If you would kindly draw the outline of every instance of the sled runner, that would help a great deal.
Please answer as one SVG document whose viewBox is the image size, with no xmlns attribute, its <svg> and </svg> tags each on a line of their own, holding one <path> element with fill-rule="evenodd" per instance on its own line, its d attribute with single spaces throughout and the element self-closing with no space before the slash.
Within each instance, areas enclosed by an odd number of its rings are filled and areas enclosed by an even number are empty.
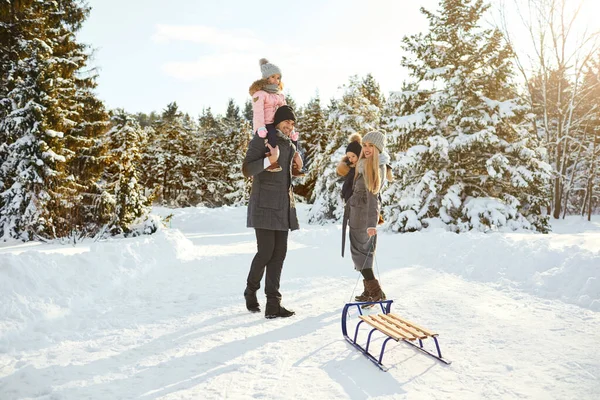
<svg viewBox="0 0 600 400">
<path fill-rule="evenodd" d="M 342 315 L 342 332 L 346 340 L 355 347 L 382 370 L 387 371 L 388 369 L 382 364 L 382 360 L 386 345 L 389 340 L 402 341 L 412 346 L 418 350 L 446 364 L 450 364 L 450 361 L 442 357 L 440 347 L 437 339 L 438 334 L 424 328 L 395 314 L 390 313 L 392 300 L 384 300 L 375 302 L 363 302 L 347 303 L 344 307 Z M 378 359 L 369 352 L 372 336 L 375 331 L 382 333 L 387 336 L 382 345 Z M 347 329 L 348 315 L 351 308 L 357 307 L 360 320 L 356 326 L 353 339 L 349 337 Z M 362 347 L 357 341 L 360 326 L 365 323 L 372 328 L 369 333 L 367 339 L 366 346 Z M 380 305 L 382 313 L 363 315 L 363 305 L 372 305 L 376 306 Z M 436 349 L 436 353 L 425 349 L 422 342 L 426 339 L 433 339 Z"/>
</svg>

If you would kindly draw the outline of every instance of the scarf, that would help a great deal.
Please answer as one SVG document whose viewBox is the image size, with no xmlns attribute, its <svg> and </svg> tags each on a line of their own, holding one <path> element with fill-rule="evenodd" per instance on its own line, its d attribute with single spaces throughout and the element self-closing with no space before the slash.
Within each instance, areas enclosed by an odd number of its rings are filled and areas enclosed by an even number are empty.
<svg viewBox="0 0 600 400">
<path fill-rule="evenodd" d="M 272 84 L 266 84 L 261 88 L 265 91 L 269 93 L 277 94 L 280 93 L 279 86 L 280 85 Z"/>
</svg>

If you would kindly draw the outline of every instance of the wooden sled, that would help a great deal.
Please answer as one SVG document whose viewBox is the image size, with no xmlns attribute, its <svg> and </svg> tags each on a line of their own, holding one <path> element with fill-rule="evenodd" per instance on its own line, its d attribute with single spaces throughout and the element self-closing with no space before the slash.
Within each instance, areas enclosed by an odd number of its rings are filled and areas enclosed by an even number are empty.
<svg viewBox="0 0 600 400">
<path fill-rule="evenodd" d="M 386 345 L 389 340 L 402 341 L 412 346 L 418 350 L 446 364 L 451 364 L 451 361 L 443 358 L 441 352 L 438 340 L 438 334 L 422 327 L 395 314 L 390 313 L 392 300 L 386 300 L 375 302 L 361 302 L 349 303 L 344 306 L 342 317 L 342 332 L 346 340 L 355 347 L 382 370 L 387 372 L 388 368 L 381 364 Z M 384 341 L 378 358 L 368 352 L 372 336 L 374 332 L 379 332 L 387 336 Z M 353 307 L 357 307 L 360 320 L 355 329 L 354 337 L 350 338 L 347 331 L 347 319 L 349 311 Z M 369 332 L 366 345 L 364 348 L 357 343 L 359 328 L 364 322 L 372 328 Z M 376 314 L 363 315 L 363 310 L 364 306 L 372 306 L 380 305 L 382 313 Z M 432 339 L 435 344 L 436 353 L 425 349 L 422 342 L 427 339 Z"/>
</svg>

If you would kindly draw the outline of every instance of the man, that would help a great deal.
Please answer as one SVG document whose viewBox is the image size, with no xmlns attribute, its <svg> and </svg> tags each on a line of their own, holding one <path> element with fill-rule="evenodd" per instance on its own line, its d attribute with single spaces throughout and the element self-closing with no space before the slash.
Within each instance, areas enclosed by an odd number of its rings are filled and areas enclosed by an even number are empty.
<svg viewBox="0 0 600 400">
<path fill-rule="evenodd" d="M 247 214 L 247 226 L 255 229 L 257 244 L 257 252 L 252 261 L 244 294 L 247 309 L 252 312 L 261 312 L 256 295 L 266 268 L 265 293 L 267 301 L 265 311 L 265 318 L 290 317 L 296 313 L 281 306 L 280 277 L 287 250 L 288 232 L 299 228 L 291 182 L 292 176 L 292 164 L 296 150 L 290 138 L 294 130 L 296 115 L 290 106 L 282 106 L 277 109 L 273 120 L 277 131 L 277 144 L 274 148 L 267 144 L 270 151 L 267 157 L 264 152 L 265 144 L 263 139 L 256 135 L 251 139 L 242 167 L 244 176 L 253 178 Z M 267 172 L 266 169 L 276 162 L 281 166 L 282 170 L 278 172 Z M 303 165 L 298 165 L 300 158 L 296 157 L 296 168 L 301 169 Z"/>
</svg>

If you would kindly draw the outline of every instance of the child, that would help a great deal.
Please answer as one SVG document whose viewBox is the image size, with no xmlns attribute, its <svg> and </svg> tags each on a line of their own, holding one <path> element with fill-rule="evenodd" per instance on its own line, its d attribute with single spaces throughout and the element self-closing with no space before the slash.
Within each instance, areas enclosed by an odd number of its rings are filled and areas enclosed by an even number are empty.
<svg viewBox="0 0 600 400">
<path fill-rule="evenodd" d="M 251 86 L 249 92 L 252 97 L 253 115 L 253 131 L 260 137 L 266 139 L 270 146 L 276 147 L 277 143 L 276 138 L 276 130 L 273 123 L 276 110 L 280 107 L 287 104 L 284 96 L 282 92 L 283 86 L 281 79 L 281 71 L 279 67 L 269 62 L 264 58 L 258 61 L 261 69 L 262 79 L 255 81 Z M 293 175 L 298 176 L 304 175 L 295 166 L 301 164 L 298 151 L 294 156 L 295 159 Z M 276 162 L 266 169 L 270 172 L 278 172 L 282 170 L 278 163 Z M 298 132 L 294 131 L 291 136 L 292 141 L 297 149 Z"/>
<path fill-rule="evenodd" d="M 358 132 L 349 137 L 349 143 L 346 149 L 346 154 L 339 163 L 336 169 L 337 173 L 345 179 L 342 187 L 341 194 L 345 204 L 347 202 L 352 194 L 352 189 L 355 173 L 355 167 L 361 153 L 362 147 L 362 137 Z"/>
</svg>

